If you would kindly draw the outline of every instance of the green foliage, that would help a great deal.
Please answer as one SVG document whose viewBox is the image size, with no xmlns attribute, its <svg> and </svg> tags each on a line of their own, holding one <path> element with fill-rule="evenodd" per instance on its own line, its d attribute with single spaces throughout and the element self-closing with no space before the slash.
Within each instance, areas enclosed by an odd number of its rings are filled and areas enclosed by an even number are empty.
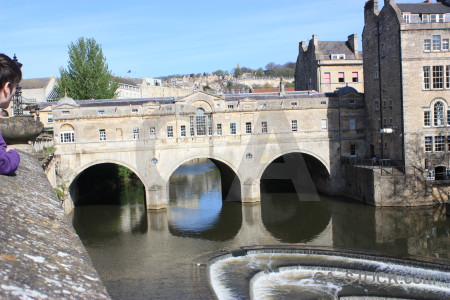
<svg viewBox="0 0 450 300">
<path fill-rule="evenodd" d="M 261 77 L 265 75 L 264 72 L 265 71 L 261 68 L 260 68 L 256 70 L 256 76 Z"/>
<path fill-rule="evenodd" d="M 134 173 L 130 170 L 127 168 L 123 166 L 118 165 L 117 167 L 118 171 L 119 178 L 123 181 L 130 180 L 134 175 Z"/>
<path fill-rule="evenodd" d="M 50 146 L 52 147 L 44 147 L 44 155 L 47 156 L 51 155 L 52 154 L 56 151 L 56 147 L 54 146 Z"/>
<path fill-rule="evenodd" d="M 263 88 L 274 88 L 274 86 L 269 83 L 266 82 L 262 87 Z"/>
<path fill-rule="evenodd" d="M 295 82 L 286 82 L 285 84 L 285 88 L 295 88 Z"/>
<path fill-rule="evenodd" d="M 56 90 L 60 95 L 66 94 L 76 100 L 97 99 L 108 99 L 115 98 L 118 86 L 117 82 L 113 81 L 113 77 L 107 66 L 105 57 L 104 57 L 101 46 L 92 38 L 88 39 L 81 37 L 76 42 L 69 45 L 69 59 L 67 69 L 60 68 L 60 77 L 57 81 Z"/>
<path fill-rule="evenodd" d="M 218 70 L 212 73 L 213 74 L 217 76 L 223 76 L 227 73 L 226 72 L 222 70 Z"/>
<path fill-rule="evenodd" d="M 234 77 L 237 78 L 242 76 L 243 74 L 243 72 L 241 68 L 239 67 L 237 67 L 234 72 Z"/>
<path fill-rule="evenodd" d="M 61 184 L 56 188 L 54 188 L 54 190 L 58 198 L 61 202 L 65 202 L 64 201 L 66 197 L 66 193 L 67 195 L 68 190 L 65 184 Z"/>
</svg>

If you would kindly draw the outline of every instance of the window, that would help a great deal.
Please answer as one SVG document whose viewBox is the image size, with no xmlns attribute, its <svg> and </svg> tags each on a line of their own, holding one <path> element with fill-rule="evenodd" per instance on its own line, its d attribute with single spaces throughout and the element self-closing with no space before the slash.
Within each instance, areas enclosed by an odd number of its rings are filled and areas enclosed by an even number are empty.
<svg viewBox="0 0 450 300">
<path fill-rule="evenodd" d="M 251 134 L 252 132 L 251 122 L 246 122 L 246 132 L 247 134 Z"/>
<path fill-rule="evenodd" d="M 378 64 L 376 63 L 374 63 L 374 79 L 379 79 L 379 71 Z"/>
<path fill-rule="evenodd" d="M 350 146 L 350 155 L 355 156 L 356 154 L 356 145 L 352 144 Z"/>
<path fill-rule="evenodd" d="M 180 128 L 180 136 L 182 137 L 186 137 L 186 127 L 185 125 L 181 125 Z"/>
<path fill-rule="evenodd" d="M 433 137 L 431 136 L 425 136 L 425 151 L 428 152 L 432 152 L 433 142 Z"/>
<path fill-rule="evenodd" d="M 359 79 L 358 72 L 352 72 L 352 82 L 359 82 Z"/>
<path fill-rule="evenodd" d="M 439 101 L 435 103 L 434 108 L 434 125 L 436 126 L 440 126 L 444 125 L 444 104 L 440 101 Z"/>
<path fill-rule="evenodd" d="M 132 133 L 133 140 L 134 139 L 139 139 L 139 128 L 133 128 Z"/>
<path fill-rule="evenodd" d="M 322 119 L 321 122 L 321 129 L 323 130 L 327 129 L 327 119 Z"/>
<path fill-rule="evenodd" d="M 217 135 L 220 135 L 218 136 L 222 135 L 222 124 L 218 123 L 220 124 L 215 125 L 217 126 Z"/>
<path fill-rule="evenodd" d="M 261 126 L 262 133 L 267 133 L 268 131 L 268 126 L 267 121 L 262 121 Z"/>
<path fill-rule="evenodd" d="M 447 125 L 450 125 L 450 110 L 447 110 Z"/>
<path fill-rule="evenodd" d="M 291 105 L 294 107 L 298 106 L 298 102 L 291 102 Z"/>
<path fill-rule="evenodd" d="M 446 68 L 446 87 L 447 89 L 450 88 L 450 65 L 447 65 Z"/>
<path fill-rule="evenodd" d="M 230 134 L 235 135 L 236 133 L 236 123 L 230 123 Z"/>
<path fill-rule="evenodd" d="M 233 109 L 234 107 L 234 105 L 228 105 L 228 107 L 227 105 L 228 109 Z"/>
<path fill-rule="evenodd" d="M 442 42 L 442 50 L 445 51 L 449 51 L 449 39 L 443 39 Z"/>
<path fill-rule="evenodd" d="M 410 23 L 411 19 L 411 14 L 403 14 L 403 19 L 405 22 L 406 23 Z"/>
<path fill-rule="evenodd" d="M 422 17 L 422 22 L 425 23 L 429 23 L 430 21 L 430 15 L 426 14 L 423 14 Z"/>
<path fill-rule="evenodd" d="M 106 141 L 106 133 L 105 129 L 99 129 L 99 140 L 102 141 Z"/>
<path fill-rule="evenodd" d="M 212 116 L 210 113 L 208 116 L 208 135 L 211 136 L 213 135 L 212 118 Z"/>
<path fill-rule="evenodd" d="M 167 137 L 173 137 L 173 126 L 167 126 Z"/>
<path fill-rule="evenodd" d="M 380 53 L 381 57 L 385 57 L 385 46 L 386 45 L 382 44 L 380 46 Z"/>
<path fill-rule="evenodd" d="M 298 124 L 297 120 L 292 120 L 291 123 L 291 129 L 293 132 L 297 132 L 298 130 Z"/>
<path fill-rule="evenodd" d="M 423 87 L 425 90 L 429 90 L 430 88 L 430 66 L 424 66 L 423 69 Z"/>
<path fill-rule="evenodd" d="M 450 153 L 450 136 L 448 136 L 447 139 L 447 151 L 449 151 Z"/>
<path fill-rule="evenodd" d="M 342 83 L 345 82 L 345 77 L 344 72 L 339 72 L 338 75 L 338 82 Z"/>
<path fill-rule="evenodd" d="M 100 115 L 104 115 L 105 113 L 105 111 L 103 110 L 98 110 L 98 114 Z"/>
<path fill-rule="evenodd" d="M 441 23 L 445 21 L 445 16 L 442 14 L 431 14 L 430 17 L 430 21 L 433 23 Z"/>
<path fill-rule="evenodd" d="M 439 152 L 441 151 L 445 151 L 445 136 L 435 136 L 435 151 Z"/>
<path fill-rule="evenodd" d="M 327 72 L 325 72 L 324 75 L 324 83 L 331 83 L 331 73 Z"/>
<path fill-rule="evenodd" d="M 424 42 L 424 51 L 431 51 L 431 39 L 425 39 Z"/>
<path fill-rule="evenodd" d="M 332 54 L 331 57 L 332 60 L 344 60 L 345 58 L 345 54 Z"/>
<path fill-rule="evenodd" d="M 441 49 L 441 36 L 439 35 L 433 35 L 432 38 L 432 50 L 435 51 L 440 51 Z"/>
<path fill-rule="evenodd" d="M 68 111 L 62 111 L 62 115 L 68 115 L 71 113 Z"/>
<path fill-rule="evenodd" d="M 194 128 L 194 117 L 192 116 L 190 116 L 190 136 L 194 136 L 195 135 Z"/>
<path fill-rule="evenodd" d="M 63 143 L 73 143 L 75 142 L 74 131 L 63 131 L 61 132 L 60 133 L 60 142 Z"/>
<path fill-rule="evenodd" d="M 52 114 L 48 114 L 47 117 L 47 122 L 49 123 L 53 123 L 53 115 Z"/>
<path fill-rule="evenodd" d="M 137 113 L 138 111 L 138 109 L 137 108 L 133 108 L 132 111 L 132 113 Z"/>
<path fill-rule="evenodd" d="M 424 111 L 424 126 L 431 126 L 431 112 L 429 111 Z"/>
<path fill-rule="evenodd" d="M 356 124 L 355 119 L 350 119 L 349 122 L 349 130 L 355 130 L 356 128 Z"/>
<path fill-rule="evenodd" d="M 196 114 L 196 128 L 197 136 L 202 136 L 206 135 L 206 123 L 205 112 L 202 108 L 198 108 Z"/>
<path fill-rule="evenodd" d="M 433 88 L 436 89 L 441 89 L 443 88 L 444 78 L 443 66 L 433 66 Z"/>
<path fill-rule="evenodd" d="M 375 101 L 375 110 L 379 110 L 380 108 L 379 101 Z"/>
</svg>

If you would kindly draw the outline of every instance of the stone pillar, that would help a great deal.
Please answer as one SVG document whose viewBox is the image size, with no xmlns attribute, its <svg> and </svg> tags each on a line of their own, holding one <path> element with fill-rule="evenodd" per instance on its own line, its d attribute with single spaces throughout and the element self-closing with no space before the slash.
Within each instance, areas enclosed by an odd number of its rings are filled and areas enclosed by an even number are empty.
<svg viewBox="0 0 450 300">
<path fill-rule="evenodd" d="M 242 198 L 242 202 L 259 202 L 260 200 L 260 180 L 258 179 L 249 179 L 242 184 L 242 190 L 241 194 Z"/>
<path fill-rule="evenodd" d="M 166 187 L 159 185 L 153 185 L 153 186 L 146 190 L 146 207 L 148 210 L 165 209 L 168 207 L 168 191 Z"/>
</svg>

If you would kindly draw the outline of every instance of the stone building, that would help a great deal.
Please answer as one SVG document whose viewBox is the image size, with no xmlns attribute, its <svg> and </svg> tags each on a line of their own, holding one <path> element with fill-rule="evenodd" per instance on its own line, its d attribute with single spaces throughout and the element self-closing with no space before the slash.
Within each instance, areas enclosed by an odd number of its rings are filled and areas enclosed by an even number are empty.
<svg viewBox="0 0 450 300">
<path fill-rule="evenodd" d="M 358 51 L 358 41 L 356 33 L 349 36 L 347 41 L 319 41 L 317 35 L 313 35 L 308 45 L 306 42 L 300 42 L 295 74 L 295 86 L 296 90 L 315 90 L 319 92 L 334 92 L 336 89 L 348 86 L 355 88 L 359 92 L 364 92 L 362 52 Z"/>
<path fill-rule="evenodd" d="M 446 179 L 450 156 L 450 92 L 450 54 L 449 50 L 450 30 L 450 1 L 443 1 L 408 4 L 404 3 L 396 3 L 392 0 L 385 0 L 382 10 L 379 9 L 377 0 L 369 0 L 365 6 L 365 25 L 363 33 L 365 94 L 367 109 L 367 143 L 368 155 L 394 160 L 403 165 L 428 170 L 430 179 Z"/>
<path fill-rule="evenodd" d="M 19 84 L 22 88 L 22 100 L 24 104 L 35 104 L 45 102 L 49 102 L 54 101 L 59 99 L 55 92 L 54 88 L 56 84 L 56 78 L 53 76 L 50 77 L 40 78 L 23 79 Z"/>
</svg>

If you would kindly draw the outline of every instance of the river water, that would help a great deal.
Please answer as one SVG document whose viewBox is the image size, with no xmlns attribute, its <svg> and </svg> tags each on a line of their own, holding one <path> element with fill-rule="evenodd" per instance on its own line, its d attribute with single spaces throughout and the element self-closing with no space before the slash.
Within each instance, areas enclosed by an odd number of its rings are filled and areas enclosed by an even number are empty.
<svg viewBox="0 0 450 300">
<path fill-rule="evenodd" d="M 375 208 L 341 198 L 293 193 L 269 193 L 262 190 L 261 203 L 243 204 L 236 202 L 221 202 L 220 174 L 211 162 L 205 161 L 181 166 L 170 179 L 170 204 L 167 210 L 147 211 L 144 205 L 144 194 L 141 186 L 130 186 L 121 191 L 121 205 L 97 205 L 76 207 L 71 217 L 74 226 L 89 254 L 94 265 L 113 299 L 195 299 L 199 296 L 194 284 L 192 265 L 195 259 L 205 254 L 220 250 L 235 250 L 242 246 L 287 244 L 296 245 L 316 245 L 368 250 L 374 250 L 380 253 L 402 257 L 411 256 L 439 261 L 450 264 L 450 217 L 446 217 L 444 207 L 390 208 Z"/>
</svg>

